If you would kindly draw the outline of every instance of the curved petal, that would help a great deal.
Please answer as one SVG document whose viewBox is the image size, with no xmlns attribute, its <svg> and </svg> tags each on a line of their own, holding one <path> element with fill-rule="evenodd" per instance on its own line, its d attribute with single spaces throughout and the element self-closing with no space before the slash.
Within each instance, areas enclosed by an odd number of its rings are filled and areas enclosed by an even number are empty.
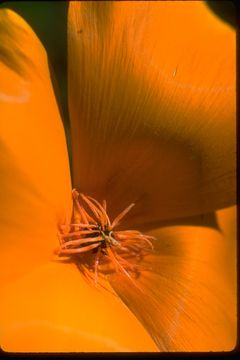
<svg viewBox="0 0 240 360">
<path fill-rule="evenodd" d="M 1 149 L 0 153 L 1 223 L 0 227 L 1 247 L 1 287 L 0 308 L 5 310 L 0 314 L 0 343 L 4 351 L 44 351 L 157 351 L 156 346 L 146 331 L 121 300 L 111 293 L 99 291 L 85 282 L 76 267 L 70 264 L 50 262 L 53 248 L 58 245 L 57 232 L 59 224 L 68 223 L 71 212 L 71 188 L 68 161 L 64 133 L 53 92 L 49 74 L 46 54 L 40 42 L 30 28 L 19 16 L 8 10 L 0 10 L 0 104 L 1 118 L 0 123 Z"/>
<path fill-rule="evenodd" d="M 135 287 L 126 276 L 114 275 L 110 283 L 122 299 L 139 319 L 151 335 L 161 351 L 230 351 L 236 346 L 236 274 L 226 277 L 226 266 L 231 266 L 229 259 L 236 259 L 236 252 L 232 252 L 232 247 L 220 233 L 214 229 L 197 226 L 170 226 L 153 231 L 149 234 L 156 236 L 155 253 L 146 257 L 142 264 L 146 268 L 135 281 Z"/>
<path fill-rule="evenodd" d="M 1 305 L 4 310 L 0 314 L 1 332 L 1 346 L 5 351 L 16 352 L 75 352 L 144 351 L 159 351 L 150 336 L 135 317 L 118 297 L 113 294 L 107 283 L 101 285 L 108 286 L 108 291 L 90 286 L 81 276 L 75 266 L 71 265 L 51 263 L 41 267 L 19 280 L 5 287 L 1 292 Z"/>
<path fill-rule="evenodd" d="M 132 211 L 131 223 L 136 225 L 204 213 L 233 204 L 235 199 L 235 31 L 218 19 L 203 2 L 164 1 L 148 2 L 129 1 L 125 2 L 80 2 L 72 1 L 69 10 L 69 102 L 72 127 L 74 186 L 84 193 L 91 195 L 99 200 L 106 199 L 109 205 L 110 214 L 114 217 L 130 203 L 135 202 L 136 206 Z"/>
<path fill-rule="evenodd" d="M 66 222 L 71 214 L 71 185 L 67 149 L 63 127 L 52 88 L 47 57 L 42 45 L 31 29 L 22 18 L 10 10 L 0 9 L 0 149 L 0 201 L 1 205 L 0 214 L 0 231 L 1 245 L 0 260 L 2 269 L 0 277 L 1 283 L 12 280 L 24 273 L 29 269 L 51 259 L 54 247 L 58 246 L 57 229 L 58 224 Z"/>
<path fill-rule="evenodd" d="M 226 251 L 225 264 L 223 265 L 225 268 L 225 272 L 226 278 L 229 284 L 235 289 L 235 294 L 237 291 L 236 287 L 237 283 L 237 257 L 236 255 L 237 251 L 236 246 L 237 248 L 237 208 L 238 207 L 234 206 L 229 208 L 224 209 L 217 212 L 217 217 L 219 225 L 223 235 L 226 239 L 225 243 Z"/>
</svg>

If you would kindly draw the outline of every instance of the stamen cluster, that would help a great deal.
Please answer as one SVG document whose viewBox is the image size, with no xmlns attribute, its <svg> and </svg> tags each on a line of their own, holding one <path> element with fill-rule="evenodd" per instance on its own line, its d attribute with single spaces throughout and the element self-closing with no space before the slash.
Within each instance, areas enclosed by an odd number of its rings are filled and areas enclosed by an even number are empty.
<svg viewBox="0 0 240 360">
<path fill-rule="evenodd" d="M 88 258 L 92 260 L 92 270 L 95 274 L 95 284 L 97 284 L 98 278 L 99 266 L 111 263 L 114 265 L 115 271 L 119 272 L 131 278 L 133 273 L 136 277 L 141 269 L 139 262 L 149 252 L 153 251 L 153 247 L 152 243 L 153 237 L 145 235 L 136 230 L 115 231 L 123 218 L 132 208 L 135 204 L 131 204 L 124 210 L 111 222 L 107 214 L 107 207 L 105 199 L 102 205 L 96 200 L 91 197 L 80 194 L 74 189 L 72 193 L 74 205 L 73 210 L 73 223 L 61 226 L 61 231 L 59 235 L 60 242 L 60 246 L 57 252 L 58 256 L 67 256 L 78 265 L 84 261 L 84 255 L 88 254 Z"/>
</svg>

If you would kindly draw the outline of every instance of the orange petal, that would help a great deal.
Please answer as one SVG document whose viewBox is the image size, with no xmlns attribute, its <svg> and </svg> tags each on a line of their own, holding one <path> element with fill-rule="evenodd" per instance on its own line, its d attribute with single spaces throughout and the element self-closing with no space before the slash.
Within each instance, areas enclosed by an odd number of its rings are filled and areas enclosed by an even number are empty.
<svg viewBox="0 0 240 360">
<path fill-rule="evenodd" d="M 0 213 L 0 231 L 1 245 L 0 260 L 2 269 L 0 278 L 1 283 L 14 279 L 27 271 L 31 268 L 51 259 L 53 249 L 58 245 L 57 230 L 58 223 L 64 223 L 71 214 L 71 188 L 67 150 L 63 127 L 54 95 L 49 72 L 47 55 L 42 45 L 30 27 L 16 14 L 10 10 L 0 9 L 0 148 L 0 186 L 1 190 L 0 197 L 1 208 Z"/>
<path fill-rule="evenodd" d="M 204 213 L 233 204 L 235 200 L 235 84 L 236 67 L 235 60 L 236 38 L 235 31 L 216 17 L 202 1 L 110 2 L 80 2 L 72 1 L 69 10 L 69 102 L 72 127 L 74 186 L 84 193 L 91 195 L 100 201 L 107 199 L 110 214 L 112 219 L 133 201 L 136 205 L 132 211 L 131 224 L 136 225 L 157 222 L 162 220 Z"/>
<path fill-rule="evenodd" d="M 226 240 L 224 244 L 225 244 L 225 252 L 226 250 L 225 262 L 226 263 L 222 265 L 225 267 L 225 273 L 227 281 L 232 284 L 231 287 L 235 288 L 235 292 L 237 291 L 236 287 L 237 281 L 236 277 L 237 275 L 237 259 L 236 255 L 237 251 L 236 247 L 237 245 L 237 208 L 238 207 L 234 206 L 229 208 L 224 209 L 217 212 L 217 216 L 220 228 L 222 233 Z"/>
<path fill-rule="evenodd" d="M 113 292 L 108 285 L 108 291 L 89 285 L 74 266 L 69 264 L 56 264 L 52 263 L 43 266 L 7 286 L 1 290 L 1 312 L 0 318 L 1 328 L 0 334 L 2 350 L 13 352 L 97 352 L 144 351 L 159 351 L 147 332 L 135 317 L 124 304 Z"/>
<path fill-rule="evenodd" d="M 138 288 L 124 276 L 114 275 L 111 282 L 115 290 L 146 328 L 158 346 L 160 351 L 230 351 L 236 346 L 236 273 L 226 277 L 226 266 L 231 266 L 230 259 L 236 261 L 236 253 L 228 241 L 216 230 L 202 226 L 173 226 L 159 229 L 149 233 L 157 238 L 155 246 L 156 253 L 145 258 L 143 265 L 152 268 L 142 272 L 140 277 L 135 280 Z"/>
</svg>

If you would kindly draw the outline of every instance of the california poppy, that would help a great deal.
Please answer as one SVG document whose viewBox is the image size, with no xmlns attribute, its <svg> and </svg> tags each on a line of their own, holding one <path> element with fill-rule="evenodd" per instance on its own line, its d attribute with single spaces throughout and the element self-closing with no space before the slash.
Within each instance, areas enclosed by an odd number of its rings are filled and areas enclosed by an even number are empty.
<svg viewBox="0 0 240 360">
<path fill-rule="evenodd" d="M 46 53 L 38 38 L 24 20 L 10 10 L 0 9 L 0 34 L 1 188 L 1 347 L 7 351 L 213 351 L 231 350 L 235 345 L 236 338 L 235 281 L 235 262 L 234 233 L 219 230 L 229 222 L 224 213 L 234 210 L 221 210 L 219 225 L 215 211 L 235 204 L 235 31 L 211 13 L 203 2 L 71 2 L 69 3 L 68 28 L 69 111 L 70 115 L 73 164 L 73 176 L 71 181 L 65 136 L 51 82 Z M 87 256 L 95 256 L 95 249 L 90 249 L 77 259 L 81 262 L 56 260 L 53 254 L 54 249 L 59 248 L 59 229 L 72 223 L 72 187 L 107 206 L 107 213 L 111 221 L 132 203 L 136 203 L 119 225 L 119 231 L 133 231 L 153 237 L 153 250 L 141 256 L 139 273 L 129 277 L 113 268 L 106 276 L 99 263 L 99 286 L 86 280 L 83 270 Z"/>
</svg>

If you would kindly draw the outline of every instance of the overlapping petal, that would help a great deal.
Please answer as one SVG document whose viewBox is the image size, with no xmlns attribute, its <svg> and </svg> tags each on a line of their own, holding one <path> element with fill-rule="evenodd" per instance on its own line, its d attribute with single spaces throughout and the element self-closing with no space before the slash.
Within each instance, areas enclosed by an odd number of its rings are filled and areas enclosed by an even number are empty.
<svg viewBox="0 0 240 360">
<path fill-rule="evenodd" d="M 0 196 L 1 208 L 0 212 L 1 266 L 5 270 L 1 272 L 1 282 L 8 281 L 24 273 L 31 268 L 51 259 L 53 248 L 58 245 L 57 230 L 59 224 L 69 220 L 71 213 L 71 184 L 67 151 L 64 131 L 51 83 L 47 56 L 42 45 L 30 27 L 16 14 L 10 10 L 2 9 L 0 13 L 0 137 L 0 174 Z"/>
<path fill-rule="evenodd" d="M 137 203 L 128 224 L 139 226 L 149 224 L 149 228 L 162 220 L 199 214 L 233 204 L 235 200 L 235 31 L 211 13 L 204 3 L 199 1 L 183 2 L 160 1 L 152 2 L 125 1 L 121 2 L 83 2 L 71 1 L 69 12 L 69 102 L 72 130 L 74 173 L 74 186 L 100 200 L 107 199 L 110 213 L 113 217 L 132 202 Z"/>
<path fill-rule="evenodd" d="M 69 93 L 72 127 L 75 186 L 100 200 L 105 198 L 110 206 L 111 215 L 118 213 L 132 201 L 136 201 L 136 209 L 128 224 L 149 225 L 165 220 L 190 215 L 185 225 L 165 226 L 149 233 L 156 236 L 155 253 L 145 257 L 142 263 L 146 267 L 136 281 L 137 287 L 117 273 L 108 279 L 123 302 L 113 292 L 112 288 L 104 281 L 108 291 L 91 287 L 72 264 L 50 262 L 53 248 L 57 245 L 57 226 L 70 220 L 71 213 L 71 187 L 65 138 L 51 83 L 45 51 L 28 25 L 12 11 L 0 11 L 0 127 L 1 205 L 1 263 L 4 270 L 1 274 L 1 281 L 6 284 L 1 291 L 1 345 L 5 351 L 188 351 L 230 350 L 235 346 L 236 336 L 235 272 L 233 268 L 226 273 L 225 268 L 235 257 L 235 248 L 221 236 L 212 221 L 196 224 L 202 217 L 194 215 L 231 204 L 235 199 L 235 146 L 234 142 L 235 110 L 234 82 L 235 72 L 235 34 L 228 26 L 218 21 L 201 2 L 143 2 L 70 2 L 69 22 L 69 64 L 70 86 Z"/>
<path fill-rule="evenodd" d="M 230 272 L 226 270 L 231 264 L 230 258 L 235 263 L 236 253 L 228 239 L 224 238 L 218 230 L 208 227 L 179 225 L 177 226 L 165 227 L 151 232 L 157 239 L 154 243 L 156 253 L 145 258 L 141 265 L 147 268 L 142 272 L 139 278 L 135 280 L 136 286 L 126 277 L 115 274 L 110 282 L 118 294 L 144 325 L 155 341 L 161 351 L 230 351 L 236 346 L 236 272 Z"/>
<path fill-rule="evenodd" d="M 237 284 L 237 206 L 232 207 L 217 211 L 218 222 L 222 232 L 222 234 L 225 239 L 225 250 L 226 254 L 225 258 L 225 262 L 223 266 L 225 270 L 226 279 L 229 284 L 235 292 L 237 299 L 237 288 L 236 290 Z"/>
<path fill-rule="evenodd" d="M 21 352 L 37 351 L 158 351 L 156 346 L 147 332 L 125 305 L 114 295 L 112 290 L 102 293 L 85 282 L 74 265 L 54 262 L 53 251 L 58 245 L 58 224 L 69 223 L 71 215 L 71 186 L 65 137 L 51 83 L 46 53 L 33 31 L 18 15 L 8 10 L 0 10 L 0 17 L 0 144 L 1 148 L 0 155 L 0 194 L 1 208 L 0 212 L 1 266 L 1 287 L 0 344 L 3 350 Z"/>
</svg>

